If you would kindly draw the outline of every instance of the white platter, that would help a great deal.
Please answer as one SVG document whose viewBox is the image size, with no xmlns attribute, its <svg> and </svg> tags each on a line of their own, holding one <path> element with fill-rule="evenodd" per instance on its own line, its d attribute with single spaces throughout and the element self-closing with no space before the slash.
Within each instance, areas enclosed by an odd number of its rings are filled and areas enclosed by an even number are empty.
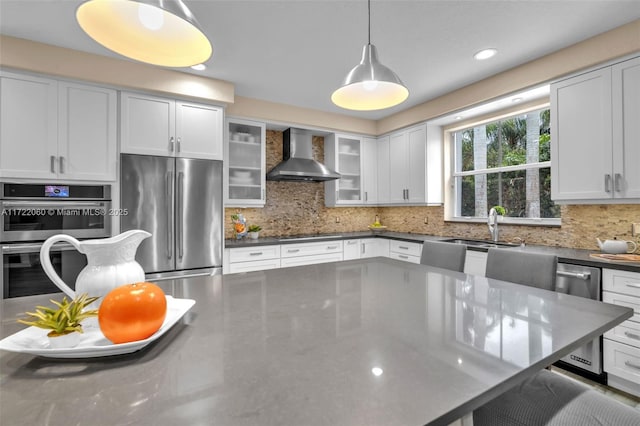
<svg viewBox="0 0 640 426">
<path fill-rule="evenodd" d="M 167 303 L 167 313 L 163 324 L 159 330 L 147 339 L 119 344 L 114 344 L 104 337 L 97 324 L 85 326 L 79 344 L 72 348 L 50 348 L 47 335 L 48 331 L 32 326 L 11 335 L 0 341 L 0 349 L 8 351 L 30 354 L 53 358 L 89 358 L 125 354 L 140 350 L 166 333 L 195 304 L 195 300 L 174 298 L 166 295 Z"/>
</svg>

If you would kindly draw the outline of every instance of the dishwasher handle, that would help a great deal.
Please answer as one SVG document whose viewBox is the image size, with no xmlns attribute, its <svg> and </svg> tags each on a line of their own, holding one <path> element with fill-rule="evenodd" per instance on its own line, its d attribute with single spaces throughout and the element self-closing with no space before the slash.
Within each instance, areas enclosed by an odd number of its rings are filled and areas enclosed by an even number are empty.
<svg viewBox="0 0 640 426">
<path fill-rule="evenodd" d="M 556 274 L 557 276 L 564 277 L 580 279 L 585 280 L 590 280 L 591 278 L 591 273 L 589 272 L 579 272 L 579 273 L 563 271 L 557 271 Z"/>
</svg>

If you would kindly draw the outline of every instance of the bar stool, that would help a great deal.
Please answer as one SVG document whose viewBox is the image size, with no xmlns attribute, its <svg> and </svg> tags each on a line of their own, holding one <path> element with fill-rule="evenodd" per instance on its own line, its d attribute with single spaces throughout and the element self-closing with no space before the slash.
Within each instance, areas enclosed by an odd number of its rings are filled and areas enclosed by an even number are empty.
<svg viewBox="0 0 640 426">
<path fill-rule="evenodd" d="M 486 277 L 507 281 L 529 286 L 548 290 L 555 291 L 557 264 L 557 256 L 546 254 L 524 252 L 520 250 L 511 248 L 490 248 L 488 252 L 486 268 Z"/>
<path fill-rule="evenodd" d="M 466 246 L 467 245 L 435 241 L 424 241 L 422 251 L 420 263 L 424 265 L 436 267 L 461 272 L 463 273 L 466 255 Z"/>
<path fill-rule="evenodd" d="M 548 370 L 542 370 L 534 376 L 474 411 L 473 416 L 473 426 L 636 426 L 640 425 L 640 411 L 611 398 L 587 386 Z"/>
</svg>

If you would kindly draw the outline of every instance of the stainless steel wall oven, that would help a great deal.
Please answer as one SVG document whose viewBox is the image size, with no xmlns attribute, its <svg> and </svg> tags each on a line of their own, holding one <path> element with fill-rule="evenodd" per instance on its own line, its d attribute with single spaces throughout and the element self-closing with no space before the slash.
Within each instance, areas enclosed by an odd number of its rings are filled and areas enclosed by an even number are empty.
<svg viewBox="0 0 640 426">
<path fill-rule="evenodd" d="M 58 292 L 59 290 L 45 274 L 40 263 L 39 254 L 42 243 L 50 236 L 62 233 L 67 234 L 79 239 L 111 237 L 111 187 L 107 185 L 76 185 L 0 183 L 0 217 L 2 221 L 0 229 L 0 252 L 1 260 L 0 277 L 3 298 Z M 64 281 L 73 285 L 79 273 L 86 264 L 86 257 L 67 244 L 62 243 L 55 246 L 51 251 L 52 264 Z"/>
</svg>

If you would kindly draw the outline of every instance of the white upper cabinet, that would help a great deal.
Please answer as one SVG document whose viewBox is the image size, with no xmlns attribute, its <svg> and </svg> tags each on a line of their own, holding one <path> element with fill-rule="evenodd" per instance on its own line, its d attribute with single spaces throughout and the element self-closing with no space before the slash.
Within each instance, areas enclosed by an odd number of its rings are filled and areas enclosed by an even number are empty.
<svg viewBox="0 0 640 426">
<path fill-rule="evenodd" d="M 141 94 L 123 92 L 121 96 L 121 152 L 125 153 L 223 160 L 223 109 L 215 106 L 184 102 Z"/>
<path fill-rule="evenodd" d="M 266 184 L 265 180 L 266 174 L 266 124 L 245 120 L 228 118 L 226 122 L 225 145 L 226 143 L 224 164 L 225 174 L 225 206 L 230 207 L 263 207 L 266 200 Z"/>
<path fill-rule="evenodd" d="M 206 159 L 223 160 L 223 109 L 219 107 L 176 101 L 176 156 L 182 157 Z"/>
<path fill-rule="evenodd" d="M 377 139 L 368 137 L 364 137 L 362 141 L 362 169 L 363 191 L 363 204 L 368 205 L 376 205 L 378 202 L 378 148 Z"/>
<path fill-rule="evenodd" d="M 427 160 L 427 148 L 426 125 L 422 124 L 391 134 L 389 145 L 389 203 L 396 204 L 419 204 L 427 202 L 426 186 Z"/>
<path fill-rule="evenodd" d="M 325 204 L 328 206 L 345 205 L 359 205 L 363 204 L 364 197 L 363 190 L 363 138 L 358 136 L 335 134 L 331 134 L 324 138 L 325 162 L 326 166 L 336 171 L 341 175 L 340 179 L 325 182 Z"/>
<path fill-rule="evenodd" d="M 58 172 L 60 177 L 64 175 L 71 175 L 74 179 L 91 180 L 116 180 L 117 114 L 117 93 L 113 90 L 76 84 L 59 82 L 59 125 L 58 150 L 60 161 Z"/>
<path fill-rule="evenodd" d="M 640 57 L 617 64 L 612 67 L 613 135 L 613 171 L 614 187 L 613 196 L 629 199 L 640 199 Z"/>
<path fill-rule="evenodd" d="M 640 199 L 640 171 L 637 166 L 640 162 L 640 145 L 637 140 L 640 129 L 640 57 L 611 66 L 602 68 L 555 83 L 551 85 L 551 118 L 552 198 L 556 201 L 595 201 L 606 202 Z"/>
<path fill-rule="evenodd" d="M 16 178 L 111 181 L 116 179 L 117 103 L 117 91 L 89 85 L 70 83 L 26 75 L 2 72 L 0 76 L 1 93 L 0 118 L 0 176 Z"/>
<path fill-rule="evenodd" d="M 378 198 L 378 204 L 386 204 L 390 202 L 390 161 L 389 157 L 390 149 L 390 136 L 384 136 L 377 139 L 377 166 Z"/>
</svg>

